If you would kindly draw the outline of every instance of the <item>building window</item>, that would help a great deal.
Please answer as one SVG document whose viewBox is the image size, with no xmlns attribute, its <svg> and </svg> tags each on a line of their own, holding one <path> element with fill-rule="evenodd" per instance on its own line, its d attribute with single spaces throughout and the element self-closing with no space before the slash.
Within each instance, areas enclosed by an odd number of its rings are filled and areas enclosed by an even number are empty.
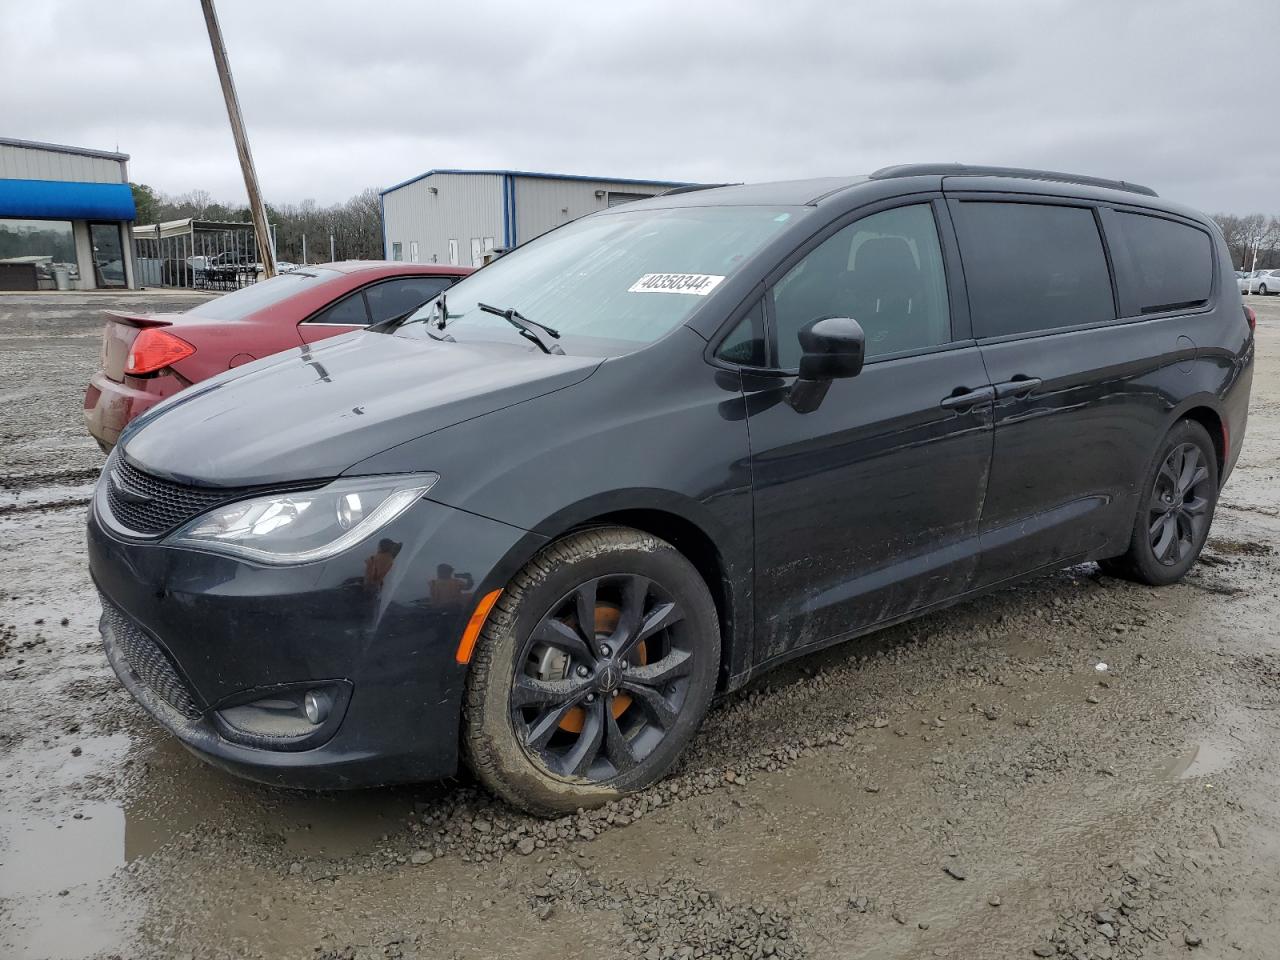
<svg viewBox="0 0 1280 960">
<path fill-rule="evenodd" d="M 419 263 L 419 245 L 418 241 L 410 241 L 410 262 L 415 263 Z"/>
<path fill-rule="evenodd" d="M 402 243 L 397 241 L 392 243 L 391 248 L 391 259 L 398 262 L 403 259 L 402 252 Z"/>
<path fill-rule="evenodd" d="M 68 280 L 79 280 L 79 275 L 72 224 L 68 221 L 0 219 L 0 289 L 54 289 L 56 285 L 55 269 L 65 270 Z"/>
<path fill-rule="evenodd" d="M 653 195 L 644 193 L 636 193 L 618 192 L 610 191 L 607 195 L 607 206 L 611 208 L 620 205 L 638 200 L 647 199 Z"/>
<path fill-rule="evenodd" d="M 449 257 L 449 264 L 454 265 L 459 265 L 459 254 L 458 239 L 448 239 Z"/>
</svg>

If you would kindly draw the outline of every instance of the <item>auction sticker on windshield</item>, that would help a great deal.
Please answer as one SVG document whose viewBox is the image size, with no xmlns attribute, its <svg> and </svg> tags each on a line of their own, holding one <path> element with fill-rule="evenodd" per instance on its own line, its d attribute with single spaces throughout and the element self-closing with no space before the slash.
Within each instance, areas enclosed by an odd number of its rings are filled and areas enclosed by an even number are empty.
<svg viewBox="0 0 1280 960">
<path fill-rule="evenodd" d="M 643 276 L 628 288 L 628 292 L 653 292 L 687 294 L 707 296 L 726 276 L 716 275 L 667 273 L 651 273 Z"/>
</svg>

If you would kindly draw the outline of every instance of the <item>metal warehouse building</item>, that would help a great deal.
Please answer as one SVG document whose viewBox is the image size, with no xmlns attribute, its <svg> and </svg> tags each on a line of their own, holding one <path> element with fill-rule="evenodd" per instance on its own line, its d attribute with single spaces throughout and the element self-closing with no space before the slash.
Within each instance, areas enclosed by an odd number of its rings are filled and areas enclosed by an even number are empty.
<svg viewBox="0 0 1280 960">
<path fill-rule="evenodd" d="M 137 285 L 128 228 L 136 215 L 125 154 L 28 141 L 0 138 L 0 290 L 131 288 Z"/>
<path fill-rule="evenodd" d="M 381 191 L 385 256 L 391 260 L 480 266 L 493 249 L 510 249 L 560 225 L 590 213 L 633 200 L 653 196 L 685 183 L 665 181 L 603 178 L 506 170 L 467 170 L 445 169 L 430 171 Z"/>
</svg>

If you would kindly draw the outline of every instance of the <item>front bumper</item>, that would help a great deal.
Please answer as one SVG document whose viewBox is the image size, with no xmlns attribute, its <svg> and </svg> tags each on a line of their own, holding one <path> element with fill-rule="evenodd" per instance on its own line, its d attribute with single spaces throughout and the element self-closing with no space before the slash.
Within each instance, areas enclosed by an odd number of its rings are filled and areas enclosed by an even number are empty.
<svg viewBox="0 0 1280 960">
<path fill-rule="evenodd" d="M 122 683 L 151 715 L 200 757 L 241 776 L 271 784 L 328 789 L 433 779 L 452 775 L 457 767 L 460 711 L 466 668 L 453 660 L 457 644 L 477 598 L 507 580 L 519 558 L 536 548 L 527 532 L 424 499 L 363 544 L 327 562 L 291 567 L 264 567 L 218 555 L 121 538 L 104 527 L 96 500 L 88 522 L 89 569 L 104 599 L 102 633 L 107 656 Z M 352 695 L 331 737 L 306 749 L 268 749 L 233 742 L 220 735 L 214 711 L 284 684 L 348 682 Z M 374 559 L 394 545 L 394 559 Z"/>
</svg>

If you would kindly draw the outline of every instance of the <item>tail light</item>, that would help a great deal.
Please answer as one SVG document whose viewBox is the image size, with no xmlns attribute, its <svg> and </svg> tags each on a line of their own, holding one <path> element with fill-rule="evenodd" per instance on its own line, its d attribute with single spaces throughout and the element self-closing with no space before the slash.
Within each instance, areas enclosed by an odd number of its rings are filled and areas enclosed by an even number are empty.
<svg viewBox="0 0 1280 960">
<path fill-rule="evenodd" d="M 1250 306 L 1244 306 L 1243 308 L 1246 320 L 1251 331 L 1256 331 L 1256 321 L 1257 323 L 1256 313 Z"/>
<path fill-rule="evenodd" d="M 156 328 L 149 328 L 143 330 L 131 344 L 125 366 L 125 373 L 131 375 L 142 375 L 157 371 L 195 353 L 195 347 L 175 335 Z"/>
</svg>

